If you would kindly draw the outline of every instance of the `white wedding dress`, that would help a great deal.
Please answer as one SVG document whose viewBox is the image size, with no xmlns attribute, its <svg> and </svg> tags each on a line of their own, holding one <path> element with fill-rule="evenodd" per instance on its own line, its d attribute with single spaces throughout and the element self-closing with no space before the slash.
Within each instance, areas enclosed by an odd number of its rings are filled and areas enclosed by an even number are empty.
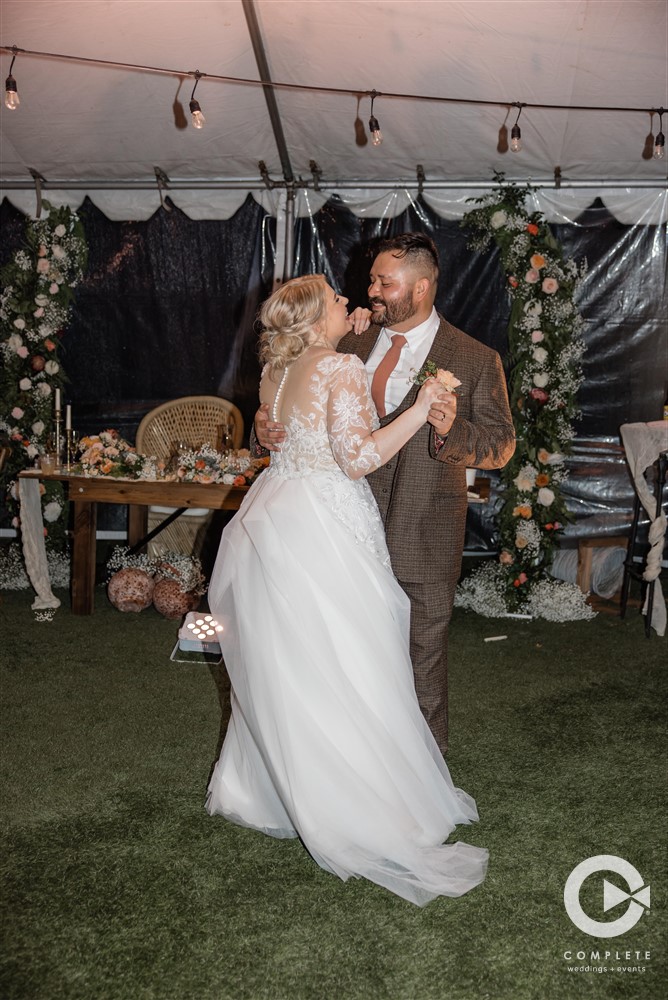
<svg viewBox="0 0 668 1000">
<path fill-rule="evenodd" d="M 329 353 L 313 358 L 313 348 L 287 369 L 287 382 L 304 387 L 286 411 L 287 437 L 224 532 L 209 589 L 209 609 L 224 626 L 221 644 L 232 687 L 232 718 L 208 791 L 207 810 L 275 837 L 299 837 L 318 865 L 340 877 L 362 876 L 421 906 L 438 895 L 460 896 L 484 880 L 488 851 L 462 843 L 442 846 L 456 825 L 477 820 L 475 800 L 455 786 L 417 703 L 409 654 L 409 601 L 393 576 L 379 513 L 367 480 L 348 478 L 377 468 L 381 461 L 369 433 L 379 426 L 362 362 L 354 356 Z"/>
</svg>

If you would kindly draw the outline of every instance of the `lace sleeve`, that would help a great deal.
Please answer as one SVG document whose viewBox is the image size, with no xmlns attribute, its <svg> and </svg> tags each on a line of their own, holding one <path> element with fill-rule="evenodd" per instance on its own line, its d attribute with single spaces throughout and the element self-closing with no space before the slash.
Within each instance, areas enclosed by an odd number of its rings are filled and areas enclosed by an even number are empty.
<svg viewBox="0 0 668 1000">
<path fill-rule="evenodd" d="M 327 427 L 332 452 L 338 464 L 349 478 L 357 479 L 377 469 L 383 462 L 371 433 L 379 428 L 378 416 L 370 395 L 366 370 L 362 361 L 354 355 L 341 355 L 332 360 L 330 389 L 328 398 Z"/>
</svg>

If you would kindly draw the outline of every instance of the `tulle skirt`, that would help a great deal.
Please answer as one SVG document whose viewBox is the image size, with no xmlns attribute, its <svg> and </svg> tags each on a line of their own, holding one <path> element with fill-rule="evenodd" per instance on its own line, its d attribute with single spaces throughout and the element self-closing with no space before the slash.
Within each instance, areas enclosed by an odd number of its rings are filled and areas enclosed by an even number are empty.
<svg viewBox="0 0 668 1000">
<path fill-rule="evenodd" d="M 285 478 L 263 474 L 225 530 L 209 590 L 209 608 L 223 626 L 221 645 L 232 688 L 232 718 L 208 791 L 207 810 L 275 837 L 299 837 L 317 864 L 342 878 L 364 877 L 421 906 L 438 895 L 460 896 L 484 880 L 488 851 L 462 843 L 443 845 L 455 826 L 478 819 L 475 800 L 455 786 L 417 704 L 409 653 L 409 601 L 377 553 L 379 541 L 368 545 L 368 538 L 380 529 L 374 523 L 363 541 L 326 502 L 327 491 L 317 477 Z M 351 507 L 359 517 L 361 491 L 369 485 L 349 481 Z"/>
</svg>

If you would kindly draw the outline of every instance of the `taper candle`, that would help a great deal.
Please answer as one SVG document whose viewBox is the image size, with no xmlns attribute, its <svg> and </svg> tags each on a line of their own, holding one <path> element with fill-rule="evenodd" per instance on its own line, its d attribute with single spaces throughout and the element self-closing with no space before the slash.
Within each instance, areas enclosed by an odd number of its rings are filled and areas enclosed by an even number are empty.
<svg viewBox="0 0 668 1000">
<path fill-rule="evenodd" d="M 61 406 L 61 396 L 60 389 L 56 387 L 55 392 L 55 410 L 60 412 Z"/>
<path fill-rule="evenodd" d="M 65 429 L 67 430 L 71 430 L 71 404 L 66 404 L 66 408 Z"/>
</svg>

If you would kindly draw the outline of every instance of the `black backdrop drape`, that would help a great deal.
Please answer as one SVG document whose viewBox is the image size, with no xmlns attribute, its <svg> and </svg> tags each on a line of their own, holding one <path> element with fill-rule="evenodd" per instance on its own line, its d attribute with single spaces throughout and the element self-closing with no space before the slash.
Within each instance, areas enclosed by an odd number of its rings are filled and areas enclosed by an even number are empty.
<svg viewBox="0 0 668 1000">
<path fill-rule="evenodd" d="M 256 407 L 259 370 L 254 321 L 260 301 L 271 291 L 275 257 L 275 221 L 250 197 L 230 220 L 192 221 L 176 208 L 159 210 L 148 222 L 110 222 L 88 199 L 79 210 L 90 249 L 88 272 L 77 291 L 72 321 L 63 338 L 63 366 L 71 382 L 65 397 L 73 404 L 76 429 L 88 434 L 112 426 L 132 440 L 142 415 L 163 400 L 190 394 L 218 394 L 236 402 L 249 425 Z M 573 224 L 553 227 L 568 256 L 588 259 L 589 269 L 578 299 L 585 322 L 585 379 L 579 398 L 582 411 L 570 493 L 573 509 L 582 517 L 612 506 L 625 523 L 632 496 L 621 454 L 601 467 L 599 443 L 617 442 L 620 423 L 659 419 L 666 391 L 667 342 L 666 226 L 621 225 L 598 200 Z M 376 237 L 411 230 L 428 231 L 440 249 L 442 270 L 437 306 L 455 325 L 504 354 L 509 306 L 496 251 L 479 254 L 466 249 L 467 236 L 458 223 L 440 218 L 421 199 L 395 219 L 359 219 L 335 196 L 314 217 L 298 219 L 295 229 L 295 273 L 321 272 L 356 305 L 365 304 L 370 244 Z M 25 218 L 5 199 L 0 207 L 2 264 L 22 242 Z"/>
</svg>

